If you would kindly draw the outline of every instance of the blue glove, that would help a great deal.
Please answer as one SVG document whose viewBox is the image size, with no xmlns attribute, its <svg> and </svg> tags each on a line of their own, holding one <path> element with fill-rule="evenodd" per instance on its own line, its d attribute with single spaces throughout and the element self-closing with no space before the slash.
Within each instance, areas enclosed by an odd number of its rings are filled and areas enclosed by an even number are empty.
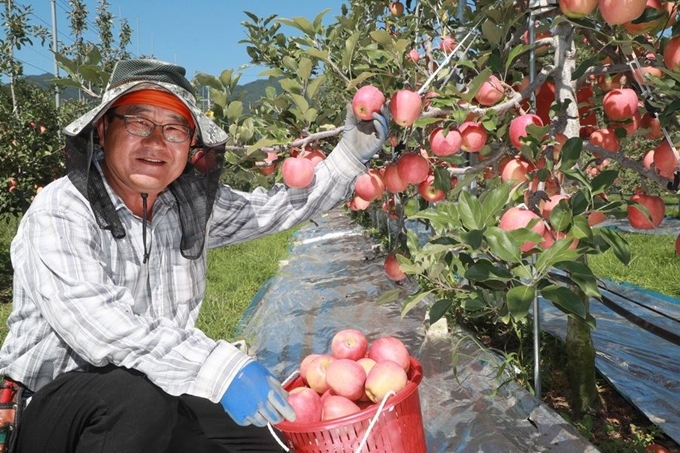
<svg viewBox="0 0 680 453">
<path fill-rule="evenodd" d="M 358 121 L 354 114 L 350 102 L 347 106 L 347 111 L 343 135 L 338 146 L 342 148 L 356 157 L 363 163 L 368 162 L 382 147 L 388 135 L 388 126 L 390 119 L 389 109 L 385 103 L 379 113 L 373 113 L 373 121 Z"/>
<path fill-rule="evenodd" d="M 220 402 L 230 417 L 238 424 L 242 426 L 253 425 L 260 427 L 265 426 L 269 423 L 274 424 L 280 423 L 284 419 L 294 421 L 296 417 L 295 411 L 287 401 L 287 393 L 273 375 L 262 365 L 255 361 L 251 361 L 242 368 L 227 389 Z"/>
</svg>

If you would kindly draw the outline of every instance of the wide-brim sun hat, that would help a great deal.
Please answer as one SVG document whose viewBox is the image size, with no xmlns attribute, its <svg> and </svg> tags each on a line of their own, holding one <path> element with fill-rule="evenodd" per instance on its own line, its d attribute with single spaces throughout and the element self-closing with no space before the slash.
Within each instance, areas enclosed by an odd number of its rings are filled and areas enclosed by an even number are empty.
<svg viewBox="0 0 680 453">
<path fill-rule="evenodd" d="M 157 89 L 164 90 L 174 95 L 189 109 L 197 126 L 202 145 L 213 148 L 224 144 L 228 138 L 227 133 L 215 123 L 197 107 L 193 87 L 186 78 L 186 69 L 180 66 L 155 59 L 133 59 L 118 61 L 114 68 L 99 105 L 86 113 L 68 125 L 64 130 L 67 135 L 76 136 L 91 126 L 99 120 L 115 101 L 126 93 L 143 89 Z"/>
</svg>

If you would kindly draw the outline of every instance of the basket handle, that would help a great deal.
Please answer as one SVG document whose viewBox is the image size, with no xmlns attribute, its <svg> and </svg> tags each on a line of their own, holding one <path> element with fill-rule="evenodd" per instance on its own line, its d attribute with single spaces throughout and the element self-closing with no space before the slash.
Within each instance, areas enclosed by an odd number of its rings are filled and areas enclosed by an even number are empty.
<svg viewBox="0 0 680 453">
<path fill-rule="evenodd" d="M 396 395 L 396 392 L 390 390 L 384 396 L 374 416 L 371 420 L 367 429 L 364 434 L 361 442 L 355 451 L 355 453 L 360 453 L 365 445 L 374 426 L 380 416 L 389 397 Z M 281 440 L 274 430 L 271 424 L 269 422 L 267 426 L 272 436 L 282 449 L 287 453 L 291 451 Z M 299 373 L 295 371 L 288 377 L 284 383 L 284 385 L 296 377 Z"/>
<path fill-rule="evenodd" d="M 376 413 L 372 419 L 363 437 L 361 442 L 355 451 L 355 453 L 360 453 L 366 443 L 372 429 L 380 416 L 385 405 L 387 401 L 390 396 L 396 395 L 395 391 L 389 390 L 383 398 Z"/>
</svg>

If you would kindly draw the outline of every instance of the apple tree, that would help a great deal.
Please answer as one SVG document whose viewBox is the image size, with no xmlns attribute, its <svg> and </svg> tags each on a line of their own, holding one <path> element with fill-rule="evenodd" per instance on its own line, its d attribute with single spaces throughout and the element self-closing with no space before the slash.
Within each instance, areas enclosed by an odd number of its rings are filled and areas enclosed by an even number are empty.
<svg viewBox="0 0 680 453">
<path fill-rule="evenodd" d="M 594 353 L 590 332 L 597 324 L 588 311 L 588 299 L 600 297 L 596 279 L 588 265 L 588 256 L 611 249 L 624 264 L 631 259 L 626 242 L 615 230 L 593 226 L 608 217 L 638 216 L 637 228 L 658 227 L 661 195 L 677 192 L 677 151 L 673 145 L 678 105 L 675 5 L 669 2 L 599 1 L 479 1 L 462 5 L 448 1 L 384 2 L 353 0 L 330 25 L 323 13 L 312 19 L 249 16 L 247 49 L 254 64 L 266 66 L 272 83 L 281 85 L 280 95 L 272 89 L 248 118 L 233 114 L 236 107 L 222 98 L 216 111 L 228 123 L 232 134 L 253 130 L 250 143 L 232 143 L 232 162 L 261 158 L 265 150 L 284 158 L 297 146 L 317 146 L 329 151 L 339 132 L 345 105 L 362 85 L 378 87 L 389 100 L 393 117 L 392 136 L 380 154 L 371 162 L 373 174 L 382 176 L 384 188 L 372 201 L 357 196 L 347 205 L 352 209 L 384 209 L 401 225 L 391 243 L 402 251 L 398 259 L 402 271 L 417 277 L 420 289 L 405 302 L 404 312 L 432 296 L 431 319 L 447 315 L 467 322 L 483 320 L 498 329 L 528 324 L 533 302 L 552 303 L 568 317 L 569 372 L 576 409 L 586 410 L 596 403 Z M 423 241 L 406 220 L 426 221 L 434 232 Z M 406 111 L 414 108 L 405 92 L 418 94 L 418 118 L 408 122 Z M 226 92 L 224 80 L 213 78 L 215 93 Z"/>
</svg>

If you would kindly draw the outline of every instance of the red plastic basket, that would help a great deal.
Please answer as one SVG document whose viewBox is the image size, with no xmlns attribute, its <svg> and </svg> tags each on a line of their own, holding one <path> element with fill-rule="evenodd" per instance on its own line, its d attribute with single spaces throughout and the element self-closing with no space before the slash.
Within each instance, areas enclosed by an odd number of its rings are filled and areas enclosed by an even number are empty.
<svg viewBox="0 0 680 453">
<path fill-rule="evenodd" d="M 369 434 L 366 442 L 361 450 L 362 453 L 427 453 L 418 389 L 422 376 L 422 367 L 418 361 L 412 358 L 408 376 L 409 380 L 405 388 L 395 395 L 388 398 Z M 288 447 L 295 453 L 354 453 L 360 445 L 371 422 L 378 410 L 379 405 L 374 405 L 354 414 L 328 421 L 304 424 L 298 423 L 283 422 L 275 426 L 285 438 Z M 302 378 L 298 377 L 284 387 L 288 390 L 304 385 Z"/>
</svg>

